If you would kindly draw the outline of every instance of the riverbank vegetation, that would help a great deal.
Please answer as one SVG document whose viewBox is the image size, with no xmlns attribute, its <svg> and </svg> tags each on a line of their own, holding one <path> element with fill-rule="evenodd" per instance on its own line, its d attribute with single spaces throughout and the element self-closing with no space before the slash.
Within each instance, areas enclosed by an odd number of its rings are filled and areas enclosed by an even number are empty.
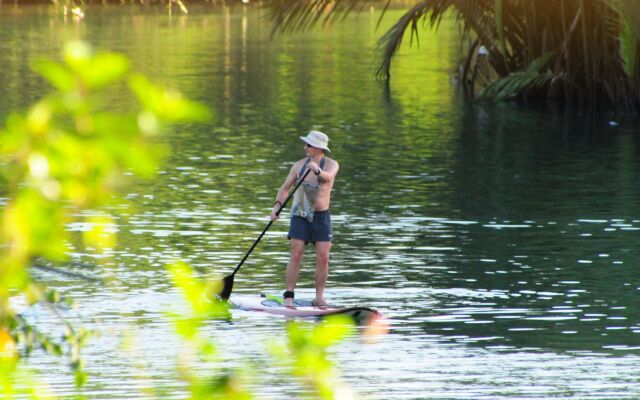
<svg viewBox="0 0 640 400">
<path fill-rule="evenodd" d="M 565 103 L 638 112 L 640 107 L 640 10 L 634 0 L 425 0 L 413 2 L 404 15 L 379 39 L 381 58 L 377 74 L 388 82 L 392 76 L 392 61 L 408 35 L 413 43 L 419 42 L 420 30 L 426 27 L 437 29 L 443 18 L 454 17 L 460 25 L 465 53 L 455 73 L 455 77 L 466 95 L 472 98 L 561 100 Z M 282 32 L 306 28 L 318 23 L 327 24 L 379 2 L 362 0 L 310 1 L 284 0 L 265 0 L 265 5 L 269 8 L 275 31 Z"/>
</svg>

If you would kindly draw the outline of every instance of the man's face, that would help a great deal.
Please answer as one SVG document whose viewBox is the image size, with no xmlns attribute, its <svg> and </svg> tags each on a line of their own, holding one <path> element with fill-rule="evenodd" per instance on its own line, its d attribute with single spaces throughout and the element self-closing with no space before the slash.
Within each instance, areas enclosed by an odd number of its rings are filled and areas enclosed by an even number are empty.
<svg viewBox="0 0 640 400">
<path fill-rule="evenodd" d="M 310 145 L 305 142 L 304 145 L 304 150 L 306 155 L 310 157 L 311 157 L 317 154 L 322 151 L 321 149 L 314 147 Z"/>
</svg>

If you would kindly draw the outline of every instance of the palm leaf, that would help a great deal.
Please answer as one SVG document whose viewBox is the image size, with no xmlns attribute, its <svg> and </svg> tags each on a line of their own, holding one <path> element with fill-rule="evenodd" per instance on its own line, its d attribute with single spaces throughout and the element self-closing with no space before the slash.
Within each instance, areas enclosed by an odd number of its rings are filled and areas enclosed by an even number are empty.
<svg viewBox="0 0 640 400">
<path fill-rule="evenodd" d="M 509 76 L 498 79 L 481 91 L 478 97 L 481 99 L 489 99 L 502 100 L 511 99 L 522 96 L 528 91 L 541 88 L 555 79 L 560 79 L 561 77 L 549 72 L 544 73 L 532 72 L 513 72 Z"/>
<path fill-rule="evenodd" d="M 382 61 L 377 71 L 376 75 L 386 80 L 390 79 L 390 72 L 391 62 L 394 56 L 400 48 L 406 32 L 409 29 L 411 33 L 411 40 L 418 40 L 418 24 L 422 19 L 426 18 L 430 15 L 430 24 L 432 28 L 436 28 L 444 14 L 453 2 L 449 0 L 439 0 L 433 1 L 425 0 L 419 2 L 401 17 L 378 41 L 378 48 L 382 50 Z"/>
<path fill-rule="evenodd" d="M 374 3 L 382 3 L 382 0 L 265 0 L 263 3 L 269 11 L 269 16 L 272 22 L 272 33 L 281 32 L 292 32 L 298 30 L 305 29 L 320 23 L 327 24 L 345 17 L 354 12 L 362 11 L 365 7 Z M 388 0 L 384 9 L 385 11 L 388 6 Z"/>
<path fill-rule="evenodd" d="M 528 91 L 541 88 L 548 84 L 553 80 L 563 79 L 562 75 L 556 74 L 549 72 L 540 72 L 546 65 L 552 57 L 553 53 L 547 53 L 532 62 L 525 71 L 518 72 L 514 72 L 505 77 L 498 79 L 482 90 L 479 96 L 481 98 L 489 98 L 501 100 L 514 98 L 523 95 Z"/>
<path fill-rule="evenodd" d="M 640 96 L 640 9 L 637 5 L 637 0 L 610 0 L 609 3 L 613 9 L 617 11 L 621 22 L 621 27 L 619 35 L 621 63 L 627 76 L 632 83 L 636 97 Z"/>
</svg>

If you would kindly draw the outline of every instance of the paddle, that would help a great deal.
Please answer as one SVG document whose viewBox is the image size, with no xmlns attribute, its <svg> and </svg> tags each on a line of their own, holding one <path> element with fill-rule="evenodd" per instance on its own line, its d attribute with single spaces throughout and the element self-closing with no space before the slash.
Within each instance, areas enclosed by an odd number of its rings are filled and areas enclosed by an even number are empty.
<svg viewBox="0 0 640 400">
<path fill-rule="evenodd" d="M 270 220 L 270 221 L 245 255 L 233 272 L 233 273 L 227 276 L 223 280 L 223 288 L 218 296 L 224 301 L 228 300 L 232 292 L 235 275 L 247 259 L 267 231 L 275 220 Z M 301 178 L 285 200 L 280 206 L 275 215 L 279 215 L 303 181 L 304 181 L 311 170 L 307 169 L 302 178 Z"/>
</svg>

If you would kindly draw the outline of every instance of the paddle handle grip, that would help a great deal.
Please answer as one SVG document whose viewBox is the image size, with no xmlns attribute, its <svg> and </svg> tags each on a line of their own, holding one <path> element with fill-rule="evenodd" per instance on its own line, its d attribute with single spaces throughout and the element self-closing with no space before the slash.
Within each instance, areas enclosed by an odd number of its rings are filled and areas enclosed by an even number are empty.
<svg viewBox="0 0 640 400">
<path fill-rule="evenodd" d="M 233 276 L 238 271 L 247 259 L 257 245 L 270 227 L 273 224 L 274 220 L 270 220 L 267 225 L 240 262 L 232 274 Z M 311 171 L 312 170 L 308 169 L 303 175 L 294 188 L 289 194 L 285 200 L 280 206 L 278 210 L 276 211 L 276 215 L 279 215 L 289 201 L 293 196 L 295 192 L 306 178 Z"/>
</svg>

